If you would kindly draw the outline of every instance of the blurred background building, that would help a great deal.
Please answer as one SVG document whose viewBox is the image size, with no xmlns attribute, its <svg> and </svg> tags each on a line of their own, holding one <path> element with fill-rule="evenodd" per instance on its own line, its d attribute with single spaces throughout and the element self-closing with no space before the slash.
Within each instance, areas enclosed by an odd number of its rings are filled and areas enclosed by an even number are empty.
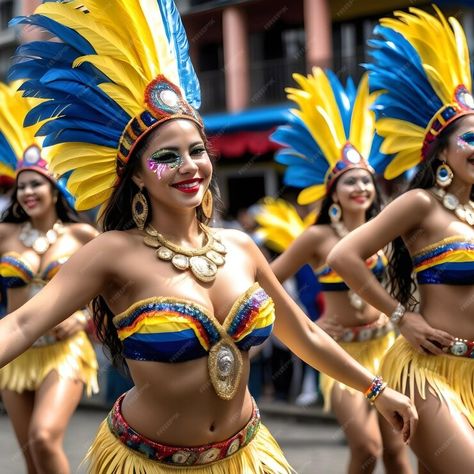
<svg viewBox="0 0 474 474">
<path fill-rule="evenodd" d="M 379 17 L 390 15 L 394 9 L 405 9 L 411 6 L 430 9 L 430 2 L 413 0 L 363 0 L 176 0 L 188 34 L 191 55 L 200 80 L 202 93 L 202 111 L 208 133 L 218 158 L 217 167 L 224 204 L 231 216 L 236 216 L 239 210 L 249 206 L 265 195 L 281 194 L 281 170 L 272 162 L 276 146 L 270 142 L 269 136 L 276 126 L 286 121 L 288 104 L 283 88 L 293 85 L 292 72 L 306 73 L 314 66 L 332 67 L 343 80 L 350 74 L 356 81 L 363 71 L 359 64 L 368 60 L 366 44 Z M 19 41 L 30 40 L 41 34 L 36 31 L 23 32 L 21 36 L 7 26 L 9 19 L 16 15 L 27 14 L 33 11 L 39 0 L 0 0 L 0 74 L 3 80 L 12 55 Z M 474 46 L 474 0 L 439 0 L 438 4 L 446 14 L 456 16 L 464 26 L 471 50 Z M 103 0 L 104 8 L 113 8 L 113 0 Z"/>
</svg>

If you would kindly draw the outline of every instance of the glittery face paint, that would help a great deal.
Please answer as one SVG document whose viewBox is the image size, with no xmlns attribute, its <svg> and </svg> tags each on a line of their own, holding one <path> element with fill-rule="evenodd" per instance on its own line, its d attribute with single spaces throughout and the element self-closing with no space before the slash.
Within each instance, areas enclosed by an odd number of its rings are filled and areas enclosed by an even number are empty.
<svg viewBox="0 0 474 474">
<path fill-rule="evenodd" d="M 150 158 L 147 159 L 147 164 L 149 169 L 157 175 L 158 179 L 161 180 L 164 172 L 178 168 L 183 164 L 183 158 L 176 151 L 172 150 L 163 149 L 153 153 Z"/>
<path fill-rule="evenodd" d="M 459 148 L 463 150 L 465 150 L 469 148 L 474 148 L 474 133 L 473 131 L 469 131 L 457 137 L 456 143 Z"/>
</svg>

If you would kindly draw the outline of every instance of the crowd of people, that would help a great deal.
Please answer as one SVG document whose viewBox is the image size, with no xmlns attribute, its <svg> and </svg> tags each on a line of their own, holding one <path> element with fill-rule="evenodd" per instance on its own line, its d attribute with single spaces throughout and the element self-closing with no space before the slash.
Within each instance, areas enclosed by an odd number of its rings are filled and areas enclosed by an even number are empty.
<svg viewBox="0 0 474 474">
<path fill-rule="evenodd" d="M 133 386 L 117 398 L 84 459 L 89 473 L 289 474 L 294 471 L 260 417 L 257 403 L 265 370 L 259 362 L 271 343 L 275 365 L 271 374 L 275 397 L 287 397 L 288 386 L 279 385 L 278 374 L 293 354 L 306 363 L 304 385 L 314 387 L 316 369 L 326 409 L 333 410 L 346 435 L 351 454 L 348 473 L 373 472 L 380 457 L 387 473 L 411 473 L 407 444 L 415 452 L 421 473 L 471 472 L 474 465 L 474 231 L 474 105 L 468 47 L 458 20 L 414 9 L 380 21 L 371 44 L 372 58 L 357 88 L 349 78 L 345 87 L 333 72 L 315 68 L 306 76 L 295 74 L 296 87 L 286 89 L 294 106 L 289 123 L 276 129 L 272 139 L 281 145 L 275 159 L 286 167 L 284 183 L 300 189 L 298 204 L 318 207 L 302 220 L 288 204 L 268 199 L 251 211 L 260 227 L 246 232 L 212 226 L 217 188 L 214 163 L 199 110 L 199 82 L 189 57 L 186 34 L 173 1 L 116 0 L 113 8 L 104 9 L 98 0 L 45 2 L 32 15 L 13 19 L 12 24 L 43 28 L 53 39 L 21 44 L 9 71 L 10 85 L 0 86 L 0 172 L 12 188 L 0 225 L 0 268 L 4 317 L 0 321 L 0 390 L 30 474 L 71 472 L 62 444 L 65 429 L 85 387 L 90 394 L 97 390 L 97 361 L 86 330 L 91 328 L 114 364 L 128 374 Z M 413 176 L 406 191 L 385 206 L 376 182 L 408 173 Z M 77 212 L 97 209 L 97 228 L 81 222 Z M 279 256 L 259 250 L 262 243 Z"/>
</svg>

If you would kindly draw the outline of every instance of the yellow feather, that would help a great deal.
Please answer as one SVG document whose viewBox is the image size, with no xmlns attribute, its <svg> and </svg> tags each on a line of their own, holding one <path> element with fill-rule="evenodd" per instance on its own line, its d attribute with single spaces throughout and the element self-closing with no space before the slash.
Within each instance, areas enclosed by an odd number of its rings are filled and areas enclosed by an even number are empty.
<svg viewBox="0 0 474 474">
<path fill-rule="evenodd" d="M 144 110 L 145 106 L 143 98 L 141 103 L 136 101 L 130 93 L 130 92 L 119 86 L 111 83 L 104 83 L 99 85 L 99 88 L 102 90 L 122 107 L 124 111 L 128 113 L 132 117 L 136 116 Z"/>
<path fill-rule="evenodd" d="M 384 173 L 384 177 L 389 180 L 393 179 L 401 174 L 406 171 L 412 168 L 420 162 L 421 152 L 419 146 L 415 149 L 407 149 L 397 154 L 397 155 L 391 162 L 387 167 Z"/>
<path fill-rule="evenodd" d="M 318 185 L 314 185 L 304 189 L 299 193 L 297 201 L 299 205 L 305 205 L 313 203 L 317 201 L 323 197 L 326 193 L 326 184 L 320 184 Z"/>
</svg>

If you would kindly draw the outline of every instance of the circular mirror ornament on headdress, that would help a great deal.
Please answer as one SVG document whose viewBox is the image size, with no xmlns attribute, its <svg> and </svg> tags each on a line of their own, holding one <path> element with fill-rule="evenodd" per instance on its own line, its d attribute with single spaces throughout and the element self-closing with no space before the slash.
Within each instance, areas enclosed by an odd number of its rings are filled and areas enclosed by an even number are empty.
<svg viewBox="0 0 474 474">
<path fill-rule="evenodd" d="M 346 143 L 342 151 L 343 159 L 347 160 L 349 163 L 354 164 L 359 164 L 363 159 L 359 152 L 349 143 Z"/>
<path fill-rule="evenodd" d="M 149 83 L 145 91 L 145 102 L 149 110 L 158 118 L 164 117 L 180 113 L 188 113 L 188 109 L 180 91 L 175 85 L 170 82 L 163 76 L 159 76 Z"/>
<path fill-rule="evenodd" d="M 31 166 L 38 165 L 41 160 L 41 153 L 40 148 L 36 145 L 31 145 L 24 151 L 23 156 L 23 166 Z"/>
<path fill-rule="evenodd" d="M 455 99 L 458 104 L 460 104 L 462 108 L 467 109 L 474 109 L 474 98 L 466 88 L 464 85 L 461 85 L 456 88 L 455 93 Z"/>
</svg>

